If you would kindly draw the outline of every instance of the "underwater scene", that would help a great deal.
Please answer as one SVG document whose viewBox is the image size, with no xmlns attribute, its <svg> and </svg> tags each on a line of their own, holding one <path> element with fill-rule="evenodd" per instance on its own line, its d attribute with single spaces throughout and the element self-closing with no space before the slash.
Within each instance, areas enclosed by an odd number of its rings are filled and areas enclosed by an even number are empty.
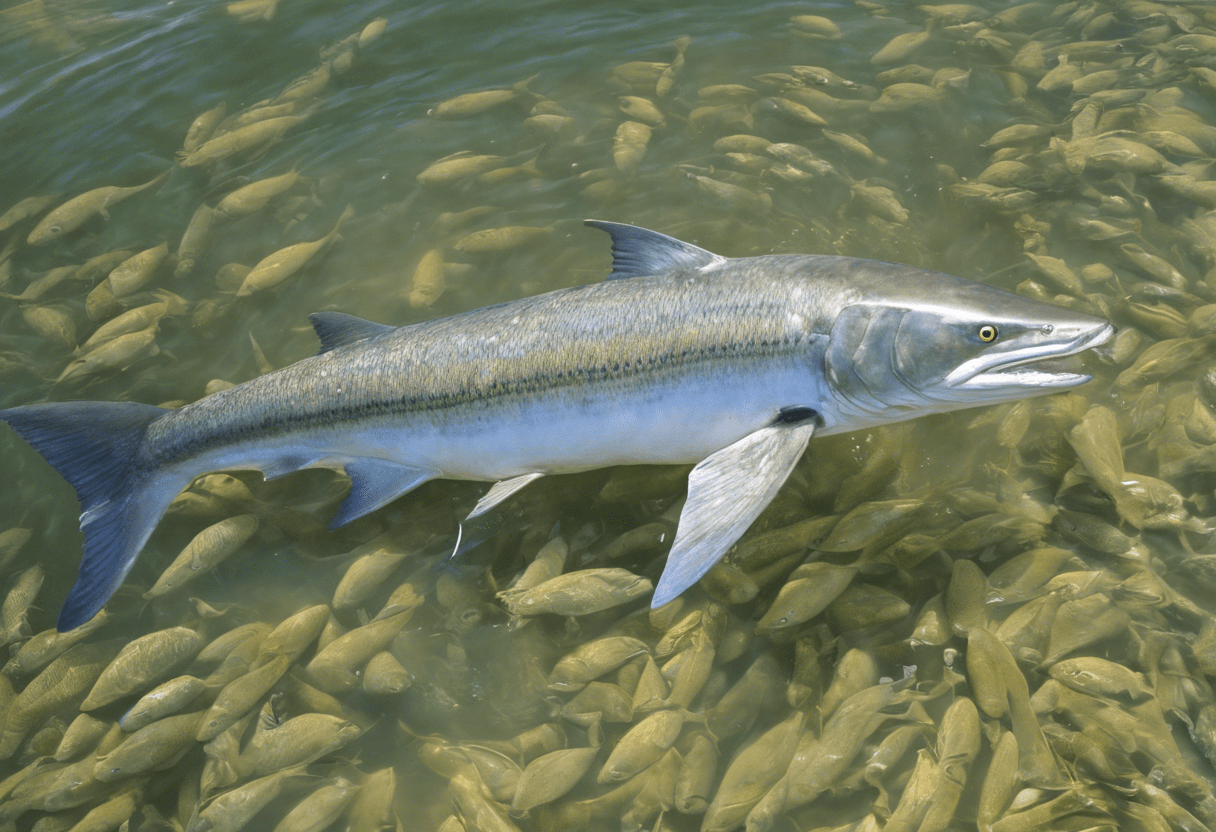
<svg viewBox="0 0 1216 832">
<path fill-rule="evenodd" d="M 463 527 L 489 484 L 438 478 L 336 530 L 329 527 L 352 482 L 339 471 L 311 469 L 266 481 L 258 470 L 208 472 L 176 497 L 114 597 L 88 623 L 60 634 L 55 623 L 81 564 L 80 504 L 72 487 L 7 426 L 0 441 L 0 830 L 365 832 L 490 830 L 853 831 L 1206 830 L 1216 825 L 1216 60 L 1216 5 L 1123 0 L 919 4 L 889 0 L 747 4 L 421 2 L 18 0 L 0 9 L 0 408 L 87 399 L 178 408 L 318 353 L 311 313 L 340 313 L 399 327 L 608 278 L 614 242 L 585 218 L 643 226 L 730 258 L 777 254 L 843 255 L 942 271 L 1114 323 L 1116 336 L 1074 360 L 1093 381 L 1067 391 L 814 439 L 774 499 L 720 562 L 673 602 L 649 605 L 675 536 L 692 466 L 629 465 L 542 477 Z"/>
</svg>

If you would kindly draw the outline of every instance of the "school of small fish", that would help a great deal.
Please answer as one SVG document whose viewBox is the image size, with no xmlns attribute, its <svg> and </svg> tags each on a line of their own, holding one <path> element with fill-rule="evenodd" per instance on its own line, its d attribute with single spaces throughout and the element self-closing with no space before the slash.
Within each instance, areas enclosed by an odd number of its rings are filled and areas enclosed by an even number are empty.
<svg viewBox="0 0 1216 832">
<path fill-rule="evenodd" d="M 11 651 L 0 670 L 0 830 L 377 831 L 406 830 L 840 830 L 1028 832 L 1043 829 L 1209 830 L 1216 822 L 1216 312 L 1216 6 L 1143 0 L 910 5 L 854 0 L 854 7 L 905 30 L 873 48 L 870 69 L 847 78 L 824 66 L 786 65 L 735 78 L 695 38 L 675 37 L 666 53 L 609 67 L 598 100 L 560 102 L 544 94 L 544 75 L 433 103 L 429 129 L 457 136 L 471 119 L 494 119 L 516 130 L 518 153 L 475 146 L 417 164 L 416 188 L 385 211 L 415 223 L 403 304 L 426 313 L 479 268 L 509 269 L 513 252 L 554 242 L 557 225 L 530 225 L 491 203 L 525 200 L 532 184 L 588 213 L 693 204 L 702 222 L 649 222 L 668 234 L 777 227 L 797 237 L 796 250 L 923 259 L 934 246 L 985 249 L 1019 293 L 1110 319 L 1120 329 L 1083 390 L 820 440 L 751 530 L 689 593 L 654 611 L 647 604 L 679 517 L 687 469 L 630 467 L 545 479 L 451 553 L 478 488 L 438 482 L 335 533 L 323 527 L 346 485 L 328 473 L 290 491 L 248 472 L 204 475 L 179 496 L 128 585 L 87 625 L 55 632 L 43 586 L 51 559 L 31 525 L 0 530 L 0 642 Z M 175 365 L 158 343 L 161 326 L 204 333 L 302 278 L 323 284 L 328 250 L 376 230 L 309 171 L 285 168 L 253 180 L 239 172 L 322 113 L 334 86 L 390 28 L 382 17 L 322 50 L 318 66 L 252 107 L 206 109 L 187 127 L 176 165 L 132 183 L 84 183 L 76 193 L 18 195 L 0 217 L 0 315 L 38 348 L 0 350 L 0 375 L 67 398 L 102 380 L 128 379 L 129 398 L 158 396 Z M 168 189 L 198 197 L 177 239 L 81 254 L 89 229 Z M 891 132 L 956 150 L 935 155 L 931 195 L 886 176 Z M 288 240 L 250 264 L 226 261 L 226 227 L 271 212 Z M 771 36 L 800 43 L 809 57 L 844 33 L 810 3 Z M 18 36 L 76 48 L 35 3 L 0 12 Z M 234 24 L 265 25 L 278 0 L 236 0 L 223 6 Z M 957 215 L 961 239 L 919 239 L 919 211 Z M 963 116 L 974 99 L 999 101 L 1010 117 L 994 132 Z M 67 241 L 83 260 L 34 273 L 25 263 Z M 921 450 L 944 432 L 954 437 L 946 457 Z M 275 367 L 253 339 L 253 360 L 261 373 Z M 289 608 L 269 585 L 296 585 Z"/>
</svg>

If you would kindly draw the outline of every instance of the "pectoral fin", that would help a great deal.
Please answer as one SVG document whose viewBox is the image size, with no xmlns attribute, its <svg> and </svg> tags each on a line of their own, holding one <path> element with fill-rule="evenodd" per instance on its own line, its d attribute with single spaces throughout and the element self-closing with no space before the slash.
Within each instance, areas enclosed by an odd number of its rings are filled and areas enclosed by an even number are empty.
<svg viewBox="0 0 1216 832">
<path fill-rule="evenodd" d="M 706 458 L 693 469 L 690 475 L 688 496 L 680 517 L 677 534 L 652 600 L 652 607 L 659 607 L 674 599 L 695 583 L 725 554 L 772 500 L 802 455 L 818 424 L 818 419 L 809 418 L 796 424 L 778 423 L 755 432 Z"/>
<path fill-rule="evenodd" d="M 485 513 L 537 478 L 542 477 L 543 473 L 529 473 L 496 483 L 478 502 L 472 511 L 466 518 L 466 522 Z"/>
<path fill-rule="evenodd" d="M 335 529 L 383 506 L 436 476 L 436 472 L 372 458 L 358 458 L 344 464 L 345 473 L 352 481 L 351 490 L 334 517 L 330 521 L 329 528 Z"/>
</svg>

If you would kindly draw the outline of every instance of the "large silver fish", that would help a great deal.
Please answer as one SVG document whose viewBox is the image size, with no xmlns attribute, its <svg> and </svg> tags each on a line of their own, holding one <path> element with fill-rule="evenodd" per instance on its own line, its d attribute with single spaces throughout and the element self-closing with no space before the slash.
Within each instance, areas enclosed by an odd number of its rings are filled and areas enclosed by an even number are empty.
<svg viewBox="0 0 1216 832">
<path fill-rule="evenodd" d="M 57 623 L 63 631 L 90 620 L 119 586 L 172 499 L 198 475 L 220 469 L 259 469 L 268 479 L 316 465 L 342 469 L 353 483 L 331 526 L 346 524 L 436 477 L 497 482 L 469 516 L 481 514 L 539 476 L 622 464 L 695 462 L 676 538 L 652 602 L 656 607 L 679 595 L 715 564 L 770 502 L 815 434 L 829 434 L 1072 388 L 1090 378 L 1034 366 L 1105 342 L 1115 331 L 1108 322 L 942 273 L 888 263 L 832 256 L 777 255 L 729 259 L 644 228 L 590 220 L 613 237 L 614 270 L 604 283 L 566 289 L 398 329 L 337 313 L 313 314 L 321 354 L 172 411 L 134 403 L 77 402 L 21 406 L 0 413 L 76 490 L 82 507 L 83 562 Z"/>
</svg>

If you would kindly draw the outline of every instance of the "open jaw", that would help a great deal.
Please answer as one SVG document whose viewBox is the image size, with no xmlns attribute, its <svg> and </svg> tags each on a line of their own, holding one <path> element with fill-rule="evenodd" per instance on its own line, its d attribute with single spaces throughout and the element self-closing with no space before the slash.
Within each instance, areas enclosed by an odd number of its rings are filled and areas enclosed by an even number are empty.
<svg viewBox="0 0 1216 832">
<path fill-rule="evenodd" d="M 1102 321 L 1100 325 L 1089 327 L 1073 338 L 1055 343 L 1040 344 L 1004 353 L 985 354 L 962 364 L 946 378 L 947 384 L 954 389 L 979 391 L 1002 389 L 1065 389 L 1077 386 L 1091 380 L 1089 375 L 1072 372 L 1060 360 L 1106 342 L 1114 335 L 1115 327 Z"/>
</svg>

